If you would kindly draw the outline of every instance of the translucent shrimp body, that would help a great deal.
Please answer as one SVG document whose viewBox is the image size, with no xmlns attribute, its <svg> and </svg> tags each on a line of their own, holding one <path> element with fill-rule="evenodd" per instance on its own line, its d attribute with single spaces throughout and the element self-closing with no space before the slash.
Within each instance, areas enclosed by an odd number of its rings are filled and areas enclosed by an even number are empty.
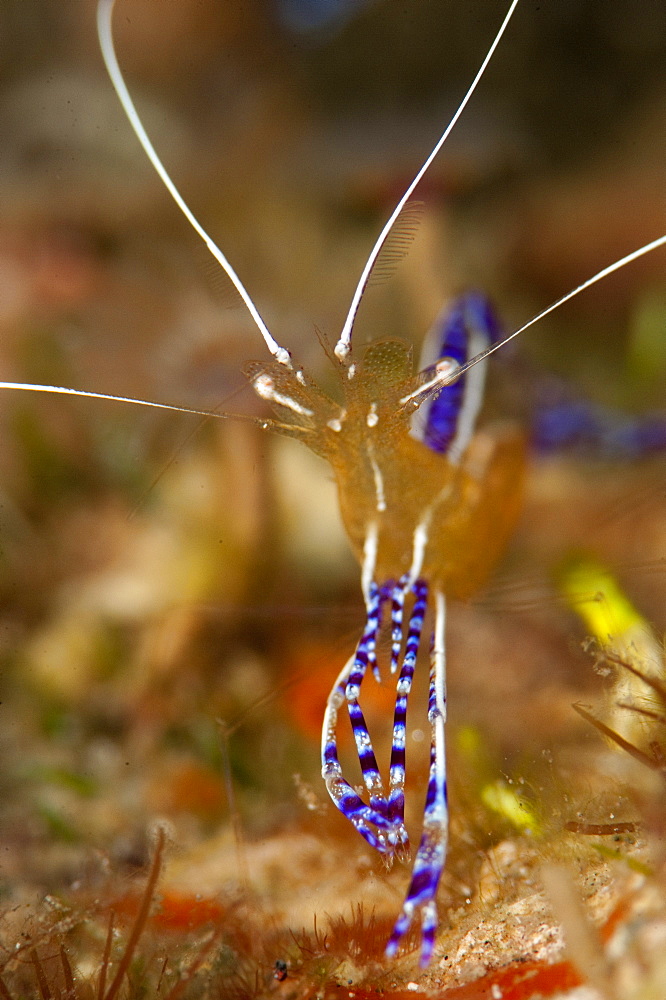
<svg viewBox="0 0 666 1000">
<path fill-rule="evenodd" d="M 355 652 L 341 672 L 329 696 L 322 732 L 322 773 L 333 802 L 371 846 L 388 857 L 408 857 L 409 840 L 404 822 L 407 704 L 430 601 L 435 605 L 435 629 L 431 641 L 431 668 L 428 716 L 431 730 L 431 758 L 422 837 L 404 907 L 387 950 L 393 955 L 418 910 L 422 920 L 422 963 L 430 961 L 437 921 L 435 897 L 446 854 L 447 804 L 444 748 L 445 696 L 444 659 L 444 597 L 466 598 L 482 584 L 499 558 L 515 522 L 520 502 L 524 452 L 522 435 L 510 427 L 473 432 L 483 378 L 481 364 L 469 376 L 443 389 L 437 375 L 465 363 L 469 350 L 488 347 L 489 314 L 476 295 L 459 301 L 448 318 L 437 322 L 439 364 L 416 376 L 409 348 L 397 341 L 378 342 L 368 347 L 360 363 L 341 367 L 342 403 L 334 403 L 303 375 L 274 362 L 249 364 L 247 373 L 256 391 L 272 405 L 281 422 L 280 431 L 298 437 L 330 463 L 336 478 L 341 512 L 350 541 L 362 565 L 362 580 L 367 612 L 365 628 Z M 398 672 L 388 790 L 386 793 L 358 697 L 368 668 L 378 675 L 376 640 L 389 607 L 391 623 L 391 673 Z M 351 722 L 368 799 L 362 799 L 343 774 L 337 751 L 338 714 L 345 705 Z M 422 433 L 413 427 L 414 412 L 427 404 L 428 410 Z M 413 597 L 410 616 L 404 616 L 405 601 Z"/>
<path fill-rule="evenodd" d="M 518 471 L 524 459 L 521 438 L 509 428 L 492 434 L 483 431 L 473 435 L 456 463 L 411 436 L 411 417 L 426 397 L 418 392 L 424 380 L 414 374 L 410 350 L 398 341 L 385 341 L 371 345 L 350 379 L 346 368 L 342 372 L 343 401 L 337 405 L 308 379 L 275 363 L 251 363 L 246 370 L 257 392 L 270 403 L 281 421 L 280 431 L 298 438 L 330 463 L 336 479 L 343 522 L 357 557 L 375 580 L 397 580 L 405 574 L 427 578 L 430 585 L 456 598 L 468 598 L 486 579 L 502 551 L 516 516 Z M 374 564 L 370 570 L 369 560 L 374 551 Z"/>
</svg>

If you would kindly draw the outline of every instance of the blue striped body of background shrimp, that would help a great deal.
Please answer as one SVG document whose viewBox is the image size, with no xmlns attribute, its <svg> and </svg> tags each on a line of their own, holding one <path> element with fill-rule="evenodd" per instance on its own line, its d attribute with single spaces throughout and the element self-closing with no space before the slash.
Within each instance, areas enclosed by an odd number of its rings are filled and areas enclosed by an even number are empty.
<svg viewBox="0 0 666 1000">
<path fill-rule="evenodd" d="M 405 819 L 406 722 L 408 702 L 419 650 L 429 645 L 431 663 L 428 708 L 430 763 L 421 835 L 405 900 L 387 944 L 387 954 L 392 957 L 415 920 L 421 924 L 421 964 L 426 965 L 432 956 L 437 926 L 436 894 L 446 858 L 448 816 L 444 732 L 446 716 L 445 647 L 445 598 L 467 598 L 484 582 L 500 557 L 519 511 L 524 458 L 523 436 L 510 426 L 476 430 L 475 425 L 482 398 L 485 357 L 586 287 L 666 242 L 664 235 L 605 268 L 504 339 L 498 339 L 494 321 L 482 297 L 466 294 L 434 327 L 431 352 L 417 369 L 407 346 L 397 341 L 376 340 L 358 357 L 351 344 L 355 318 L 370 276 L 398 218 L 467 104 L 518 4 L 513 0 L 492 45 L 458 110 L 398 203 L 378 237 L 360 277 L 343 328 L 330 357 L 337 373 L 338 391 L 334 400 L 324 393 L 273 336 L 231 264 L 193 216 L 160 161 L 135 110 L 116 61 L 110 26 L 114 0 L 99 0 L 98 24 L 103 53 L 115 88 L 142 145 L 170 193 L 235 286 L 263 338 L 271 358 L 247 364 L 246 373 L 256 394 L 272 407 L 276 417 L 258 419 L 261 428 L 298 439 L 328 462 L 335 476 L 344 526 L 359 563 L 367 618 L 360 641 L 333 684 L 324 715 L 322 737 L 322 774 L 332 801 L 370 846 L 388 858 L 407 859 L 410 851 Z M 376 641 L 384 621 L 391 635 L 391 652 L 386 668 L 397 677 L 391 752 L 387 779 L 382 777 L 359 700 L 367 670 L 380 675 Z M 338 721 L 341 711 L 349 714 L 365 788 L 362 795 L 345 775 L 338 754 Z M 114 399 L 188 412 L 186 408 L 58 387 L 2 382 L 0 387 Z"/>
</svg>

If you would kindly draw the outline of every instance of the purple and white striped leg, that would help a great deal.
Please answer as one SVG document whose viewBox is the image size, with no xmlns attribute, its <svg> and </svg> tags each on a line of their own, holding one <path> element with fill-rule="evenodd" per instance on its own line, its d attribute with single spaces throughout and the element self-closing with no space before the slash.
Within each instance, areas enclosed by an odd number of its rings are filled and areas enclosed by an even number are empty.
<svg viewBox="0 0 666 1000">
<path fill-rule="evenodd" d="M 432 956 L 437 926 L 436 894 L 446 858 L 448 825 L 448 814 L 445 753 L 446 691 L 445 666 L 445 599 L 442 593 L 436 592 L 436 621 L 431 661 L 428 717 L 431 729 L 430 770 L 424 814 L 423 832 L 415 860 L 411 880 L 403 906 L 386 948 L 387 957 L 395 957 L 401 940 L 410 928 L 417 911 L 420 915 L 422 931 L 420 965 L 425 968 Z"/>
<path fill-rule="evenodd" d="M 393 582 L 380 588 L 373 582 L 369 586 L 366 625 L 356 651 L 342 670 L 328 698 L 322 733 L 322 774 L 328 791 L 335 805 L 351 822 L 369 844 L 383 854 L 392 855 L 394 851 L 388 818 L 388 806 L 370 737 L 358 700 L 361 685 L 369 664 L 377 673 L 376 654 L 377 635 L 381 624 L 382 607 L 393 589 Z M 343 776 L 337 750 L 337 730 L 338 712 L 344 703 L 347 704 L 364 781 L 370 797 L 370 805 L 366 804 Z"/>
<path fill-rule="evenodd" d="M 400 653 L 402 647 L 403 635 L 402 627 L 403 623 L 404 604 L 409 589 L 409 576 L 405 573 L 391 592 L 391 616 L 392 630 L 391 635 L 392 641 L 390 671 L 393 675 L 398 668 Z"/>
<path fill-rule="evenodd" d="M 392 834 L 396 842 L 396 852 L 402 860 L 407 860 L 409 849 L 409 839 L 404 823 L 404 792 L 406 769 L 406 724 L 408 700 L 411 690 L 428 598 L 428 587 L 424 580 L 417 580 L 411 588 L 415 596 L 415 602 L 410 619 L 403 660 L 397 684 L 390 766 L 388 812 L 388 816 L 392 826 Z M 400 589 L 404 596 L 404 585 L 398 584 L 394 591 L 394 609 L 395 607 L 395 591 Z"/>
<path fill-rule="evenodd" d="M 340 673 L 332 689 L 327 701 L 322 730 L 322 775 L 331 799 L 339 810 L 346 816 L 369 845 L 381 853 L 391 853 L 388 832 L 389 823 L 386 815 L 376 811 L 364 802 L 343 776 L 337 749 L 337 731 L 338 713 L 341 707 L 346 704 L 345 691 L 348 679 L 354 667 L 356 656 L 352 656 Z"/>
<path fill-rule="evenodd" d="M 369 794 L 370 807 L 373 811 L 386 818 L 388 814 L 388 804 L 372 743 L 363 712 L 358 702 L 361 686 L 370 664 L 377 677 L 379 672 L 376 657 L 376 648 L 378 632 L 381 625 L 382 608 L 394 588 L 392 583 L 379 588 L 374 582 L 370 585 L 366 624 L 363 635 L 357 647 L 352 668 L 347 680 L 345 695 L 364 784 Z"/>
</svg>

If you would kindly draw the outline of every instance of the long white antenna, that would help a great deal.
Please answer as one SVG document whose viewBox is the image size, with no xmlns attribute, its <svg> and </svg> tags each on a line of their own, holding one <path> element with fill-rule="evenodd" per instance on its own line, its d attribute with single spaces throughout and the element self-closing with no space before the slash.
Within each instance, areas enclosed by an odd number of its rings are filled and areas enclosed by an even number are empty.
<svg viewBox="0 0 666 1000">
<path fill-rule="evenodd" d="M 0 390 L 4 389 L 67 395 L 113 401 L 178 412 L 193 414 L 204 417 L 223 418 L 228 418 L 229 415 L 225 413 L 150 401 L 138 398 L 128 397 L 91 391 L 82 390 L 66 387 L 28 383 L 0 381 Z M 234 415 L 234 419 L 245 419 L 241 416 Z"/>
<path fill-rule="evenodd" d="M 350 354 L 352 332 L 357 312 L 371 273 L 378 256 L 393 226 L 404 207 L 435 158 L 457 122 L 482 77 L 507 26 L 519 1 L 513 0 L 501 26 L 473 81 L 450 122 L 416 175 L 402 196 L 381 232 L 367 260 L 357 286 L 339 339 L 334 351 L 339 360 L 344 362 Z"/>
<path fill-rule="evenodd" d="M 442 387 L 455 381 L 470 368 L 477 364 L 496 351 L 500 349 L 516 337 L 567 302 L 609 275 L 654 250 L 666 245 L 666 234 L 635 250 L 604 268 L 540 312 L 519 328 L 500 341 L 495 343 L 450 373 L 446 372 L 440 381 Z"/>
<path fill-rule="evenodd" d="M 190 210 L 166 170 L 144 128 L 123 78 L 115 53 L 112 30 L 112 17 L 115 0 L 99 0 L 97 11 L 97 26 L 100 45 L 109 76 L 131 125 L 151 163 L 174 200 L 186 218 L 204 242 L 210 252 L 222 267 L 239 293 L 272 355 L 282 364 L 291 367 L 290 355 L 287 349 L 280 346 L 272 336 L 245 287 L 224 254 L 202 227 Z"/>
</svg>

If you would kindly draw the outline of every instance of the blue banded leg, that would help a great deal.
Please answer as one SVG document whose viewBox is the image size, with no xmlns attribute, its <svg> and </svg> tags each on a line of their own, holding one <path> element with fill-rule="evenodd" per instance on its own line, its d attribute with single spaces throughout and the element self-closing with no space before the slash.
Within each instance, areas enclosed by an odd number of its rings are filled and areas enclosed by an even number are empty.
<svg viewBox="0 0 666 1000">
<path fill-rule="evenodd" d="M 386 815 L 375 810 L 365 803 L 343 776 L 337 749 L 337 726 L 339 709 L 346 704 L 345 688 L 355 663 L 355 656 L 351 656 L 338 677 L 328 698 L 323 722 L 321 755 L 322 759 L 322 775 L 331 799 L 339 810 L 346 816 L 369 845 L 381 853 L 392 854 L 388 832 L 389 823 Z"/>
<path fill-rule="evenodd" d="M 428 717 L 431 729 L 430 771 L 424 814 L 423 832 L 415 860 L 411 880 L 403 906 L 386 948 L 386 956 L 396 956 L 400 942 L 411 926 L 416 914 L 420 914 L 422 934 L 420 964 L 425 968 L 432 956 L 437 926 L 436 894 L 446 858 L 448 815 L 445 756 L 446 691 L 445 666 L 445 598 L 439 591 L 436 595 L 436 622 L 431 661 Z"/>
<path fill-rule="evenodd" d="M 388 806 L 371 739 L 363 713 L 358 701 L 362 684 L 369 665 L 378 673 L 376 657 L 376 648 L 378 632 L 380 627 L 383 604 L 387 601 L 393 588 L 392 584 L 379 588 L 373 581 L 369 589 L 366 623 L 362 637 L 357 647 L 352 667 L 347 680 L 345 696 L 364 783 L 369 795 L 371 809 L 384 817 L 388 815 Z"/>
<path fill-rule="evenodd" d="M 396 839 L 396 851 L 404 859 L 407 855 L 409 848 L 409 839 L 404 823 L 404 792 L 406 768 L 406 723 L 408 700 L 411 689 L 422 632 L 424 618 L 427 606 L 428 592 L 427 584 L 422 580 L 417 580 L 412 589 L 416 598 L 410 619 L 401 671 L 397 683 L 390 768 L 388 814 Z"/>
<path fill-rule="evenodd" d="M 382 621 L 382 613 L 384 604 L 391 598 L 394 590 L 394 584 L 392 580 L 380 587 L 373 580 L 369 586 L 366 610 L 366 622 L 361 640 L 358 644 L 355 656 L 361 673 L 357 683 L 359 688 L 368 666 L 370 666 L 377 682 L 381 682 L 381 678 L 376 653 L 377 640 Z M 354 685 L 354 679 L 350 678 L 349 684 Z M 354 697 L 358 698 L 358 691 Z"/>
<path fill-rule="evenodd" d="M 398 667 L 403 637 L 403 622 L 404 604 L 409 588 L 409 577 L 406 573 L 391 590 L 391 622 L 392 628 L 391 635 L 392 641 L 390 671 L 393 675 Z"/>
<path fill-rule="evenodd" d="M 361 684 L 370 664 L 377 675 L 376 646 L 383 606 L 393 591 L 395 584 L 391 581 L 380 588 L 373 582 L 369 583 L 366 624 L 356 651 L 342 670 L 329 696 L 324 719 L 322 735 L 322 775 L 333 802 L 350 821 L 369 844 L 380 852 L 390 856 L 394 853 L 393 840 L 389 830 L 388 807 L 367 726 L 358 702 Z M 370 795 L 370 805 L 365 803 L 343 776 L 337 752 L 337 729 L 338 713 L 343 703 L 347 704 L 364 781 Z"/>
</svg>

